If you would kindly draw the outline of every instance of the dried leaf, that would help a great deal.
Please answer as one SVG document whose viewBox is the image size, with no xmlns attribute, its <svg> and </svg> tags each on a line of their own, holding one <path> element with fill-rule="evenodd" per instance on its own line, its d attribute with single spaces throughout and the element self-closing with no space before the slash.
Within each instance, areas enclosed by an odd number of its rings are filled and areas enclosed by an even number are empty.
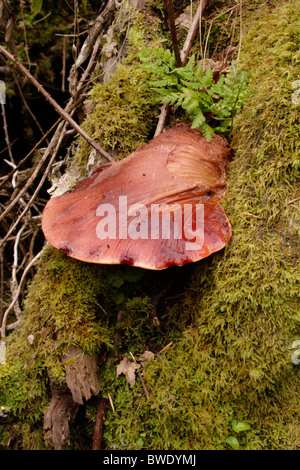
<svg viewBox="0 0 300 470">
<path fill-rule="evenodd" d="M 117 375 L 118 377 L 122 373 L 126 375 L 127 380 L 131 387 L 135 385 L 135 371 L 141 367 L 140 365 L 130 361 L 129 357 L 124 357 L 117 367 Z"/>
<path fill-rule="evenodd" d="M 138 359 L 142 366 L 146 366 L 144 365 L 155 356 L 154 355 L 151 351 L 146 350 Z"/>
</svg>

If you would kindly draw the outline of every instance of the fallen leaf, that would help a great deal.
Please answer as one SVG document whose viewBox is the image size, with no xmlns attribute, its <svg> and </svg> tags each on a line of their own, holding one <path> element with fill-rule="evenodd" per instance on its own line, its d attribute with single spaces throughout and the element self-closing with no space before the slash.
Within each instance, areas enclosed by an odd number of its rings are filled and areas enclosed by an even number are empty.
<svg viewBox="0 0 300 470">
<path fill-rule="evenodd" d="M 135 378 L 136 380 L 135 374 L 136 370 L 140 368 L 141 367 L 140 365 L 130 361 L 129 357 L 124 357 L 117 367 L 117 377 L 121 374 L 125 374 L 128 382 L 129 383 L 131 387 L 135 385 Z"/>
<path fill-rule="evenodd" d="M 139 363 L 140 362 L 142 366 L 145 366 L 146 363 L 154 357 L 154 354 L 150 351 L 147 350 L 137 359 Z"/>
</svg>

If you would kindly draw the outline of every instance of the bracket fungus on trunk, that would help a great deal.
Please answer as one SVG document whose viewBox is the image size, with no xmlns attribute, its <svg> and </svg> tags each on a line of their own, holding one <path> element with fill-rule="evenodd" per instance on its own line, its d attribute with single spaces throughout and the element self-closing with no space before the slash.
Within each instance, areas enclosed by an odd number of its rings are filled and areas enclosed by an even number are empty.
<svg viewBox="0 0 300 470">
<path fill-rule="evenodd" d="M 160 135 L 119 162 L 100 166 L 91 176 L 79 181 L 73 190 L 62 195 L 49 200 L 44 210 L 42 221 L 42 228 L 46 238 L 50 244 L 72 257 L 82 261 L 101 264 L 126 264 L 156 270 L 200 260 L 223 248 L 231 238 L 231 226 L 219 201 L 225 196 L 226 167 L 229 162 L 230 150 L 225 139 L 216 135 L 208 144 L 201 132 L 185 124 L 179 124 Z"/>
</svg>

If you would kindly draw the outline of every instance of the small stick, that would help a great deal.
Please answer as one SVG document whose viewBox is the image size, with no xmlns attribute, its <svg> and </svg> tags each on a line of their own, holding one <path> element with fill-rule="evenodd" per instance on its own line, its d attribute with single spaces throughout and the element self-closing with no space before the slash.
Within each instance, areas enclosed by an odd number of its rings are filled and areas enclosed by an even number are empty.
<svg viewBox="0 0 300 470">
<path fill-rule="evenodd" d="M 40 181 L 33 194 L 22 212 L 14 223 L 10 228 L 4 238 L 0 242 L 0 248 L 5 243 L 7 239 L 10 235 L 15 229 L 21 220 L 30 208 L 32 203 L 35 199 L 45 181 L 53 163 L 55 159 L 59 148 L 63 139 L 65 130 L 67 123 L 63 121 L 57 129 L 61 129 L 61 125 L 62 127 L 61 133 L 54 135 L 51 142 L 55 141 L 56 146 L 46 168 Z M 51 151 L 51 143 L 50 146 L 46 149 L 45 153 L 42 158 L 41 161 L 46 159 L 49 155 Z M 1 218 L 6 211 L 7 209 L 1 214 Z M 20 196 L 21 190 L 18 196 Z"/>
<path fill-rule="evenodd" d="M 65 87 L 66 69 L 66 47 L 67 39 L 64 35 L 63 38 L 63 47 L 62 64 L 62 69 L 61 73 L 62 77 L 62 92 L 65 92 Z"/>
<path fill-rule="evenodd" d="M 114 158 L 97 144 L 73 119 L 50 95 L 29 71 L 11 54 L 2 46 L 0 44 L 0 51 L 7 59 L 11 60 L 16 67 L 27 77 L 38 90 L 45 98 L 63 118 L 97 151 L 102 155 L 109 161 L 114 162 Z"/>
<path fill-rule="evenodd" d="M 296 198 L 287 202 L 287 204 L 291 204 L 299 200 L 300 198 L 300 196 Z"/>
<path fill-rule="evenodd" d="M 50 150 L 49 152 L 50 146 L 49 146 L 41 158 L 38 164 L 31 175 L 28 179 L 26 183 L 13 200 L 6 208 L 2 213 L 0 216 L 0 221 L 7 215 L 22 197 L 26 192 L 40 172 L 41 169 L 44 164 L 49 156 L 50 152 Z"/>
<path fill-rule="evenodd" d="M 109 392 L 106 394 L 108 394 L 108 398 L 110 403 L 111 408 L 113 413 L 115 414 L 115 410 L 111 396 Z"/>
<path fill-rule="evenodd" d="M 61 120 L 61 116 L 52 127 L 46 132 L 35 146 L 29 152 L 14 168 L 1 182 L 0 184 L 0 188 L 2 187 L 11 176 L 13 176 L 16 171 L 31 157 L 40 145 L 52 131 L 58 125 Z"/>
<path fill-rule="evenodd" d="M 11 148 L 8 131 L 7 124 L 5 109 L 5 107 L 3 103 L 1 101 L 1 109 L 3 121 L 3 127 L 5 139 L 6 144 L 8 152 L 10 159 L 11 162 L 14 163 L 14 160 Z"/>
<path fill-rule="evenodd" d="M 180 54 L 179 50 L 178 45 L 177 35 L 175 26 L 174 11 L 173 0 L 167 0 L 168 18 L 170 31 L 171 33 L 173 49 L 175 57 L 177 67 L 181 67 L 182 66 Z"/>
<path fill-rule="evenodd" d="M 162 350 L 157 353 L 157 356 L 161 354 L 162 353 L 174 343 L 172 342 L 169 343 L 169 344 L 165 346 Z"/>
<path fill-rule="evenodd" d="M 6 324 L 8 316 L 9 313 L 16 303 L 21 292 L 22 286 L 27 274 L 27 273 L 36 261 L 37 261 L 41 254 L 41 252 L 39 252 L 30 262 L 25 268 L 20 281 L 19 284 L 18 289 L 13 300 L 5 312 L 3 316 L 3 318 L 1 328 L 1 338 L 5 340 L 6 332 Z"/>
<path fill-rule="evenodd" d="M 183 47 L 181 51 L 181 56 L 182 66 L 186 65 L 186 64 L 191 47 L 196 34 L 198 30 L 198 26 L 204 10 L 205 9 L 208 2 L 208 0 L 200 0 L 198 8 L 191 26 L 189 30 Z"/>
<path fill-rule="evenodd" d="M 144 391 L 147 398 L 148 400 L 149 398 L 149 393 L 144 380 L 142 376 L 142 375 L 138 369 L 137 372 L 143 386 Z M 137 363 L 135 359 L 135 358 L 131 352 L 130 353 L 130 354 L 135 364 L 137 365 Z"/>
<path fill-rule="evenodd" d="M 162 133 L 165 126 L 168 114 L 169 108 L 170 107 L 166 104 L 164 104 L 161 109 L 161 112 L 158 121 L 154 137 L 156 137 Z"/>
<path fill-rule="evenodd" d="M 105 413 L 107 405 L 107 399 L 106 399 L 102 397 L 99 400 L 95 424 L 94 434 L 93 439 L 92 450 L 101 450 L 102 444 L 103 435 L 104 427 Z"/>
<path fill-rule="evenodd" d="M 198 8 L 191 26 L 189 30 L 183 47 L 181 51 L 180 56 L 182 66 L 186 65 L 189 53 L 194 39 L 197 32 L 200 20 L 202 16 L 204 10 L 207 4 L 208 0 L 200 0 Z M 154 137 L 156 137 L 162 133 L 166 123 L 169 109 L 168 105 L 164 104 L 161 109 L 161 112 L 158 121 Z"/>
</svg>

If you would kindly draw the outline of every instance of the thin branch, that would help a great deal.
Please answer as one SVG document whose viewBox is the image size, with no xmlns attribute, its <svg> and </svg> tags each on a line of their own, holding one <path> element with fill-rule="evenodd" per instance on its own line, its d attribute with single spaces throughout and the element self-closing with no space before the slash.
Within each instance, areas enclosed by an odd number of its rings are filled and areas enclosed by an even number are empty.
<svg viewBox="0 0 300 470">
<path fill-rule="evenodd" d="M 62 132 L 58 132 L 53 136 L 52 141 L 57 142 L 56 146 L 40 181 L 36 189 L 26 206 L 13 225 L 11 226 L 6 235 L 0 242 L 0 248 L 4 244 L 9 236 L 14 230 L 27 212 L 30 208 L 32 203 L 35 199 L 40 190 L 44 183 L 48 174 L 51 169 L 52 164 L 56 156 L 64 136 L 64 131 L 66 127 L 67 123 L 61 123 L 58 129 Z M 51 152 L 52 146 L 50 145 L 46 150 L 43 156 L 44 162 Z"/>
<path fill-rule="evenodd" d="M 82 87 L 88 76 L 89 76 L 96 64 L 96 58 L 101 41 L 101 37 L 99 36 L 96 41 L 93 47 L 93 50 L 88 64 L 85 70 L 77 84 L 76 92 L 78 93 Z"/>
<path fill-rule="evenodd" d="M 243 31 L 242 14 L 242 0 L 240 0 L 240 34 L 238 50 L 237 59 L 236 58 L 237 64 L 239 61 L 240 54 L 241 50 L 242 40 Z"/>
<path fill-rule="evenodd" d="M 20 240 L 22 234 L 26 227 L 26 225 L 23 225 L 19 231 L 15 239 L 14 248 L 14 258 L 12 270 L 11 285 L 11 291 L 13 298 L 14 296 L 18 290 L 17 274 L 18 262 L 18 247 Z M 21 311 L 18 301 L 16 301 L 15 306 L 15 311 L 17 319 L 19 319 Z"/>
<path fill-rule="evenodd" d="M 65 92 L 65 88 L 66 70 L 66 49 L 67 39 L 64 35 L 63 40 L 63 46 L 62 63 L 62 69 L 61 73 L 62 77 L 62 92 Z"/>
<path fill-rule="evenodd" d="M 138 375 L 141 381 L 145 394 L 147 399 L 149 399 L 149 393 L 145 382 L 140 371 L 138 369 L 137 371 Z M 130 350 L 130 354 L 135 364 L 137 365 L 137 362 L 135 358 L 131 352 Z"/>
<path fill-rule="evenodd" d="M 0 151 L 0 155 L 8 150 L 8 147 L 7 146 Z M 15 144 L 18 139 L 17 138 L 15 139 L 10 143 L 11 147 Z M 1 177 L 1 179 L 3 178 L 5 177 Z"/>
<path fill-rule="evenodd" d="M 287 204 L 291 204 L 299 200 L 300 200 L 300 195 L 299 197 L 295 197 L 297 198 L 291 200 L 287 202 Z"/>
<path fill-rule="evenodd" d="M 173 344 L 173 340 L 172 342 L 168 343 L 165 347 L 156 354 L 156 356 L 159 356 L 161 354 Z"/>
<path fill-rule="evenodd" d="M 109 0 L 105 8 L 97 18 L 88 33 L 88 35 L 83 44 L 75 62 L 72 66 L 69 75 L 69 87 L 71 95 L 75 95 L 77 91 L 77 76 L 76 76 L 78 68 L 87 60 L 94 45 L 108 19 L 113 12 L 116 8 L 116 0 Z"/>
<path fill-rule="evenodd" d="M 115 410 L 113 402 L 111 396 L 109 392 L 107 392 L 108 397 L 109 401 L 113 414 L 115 414 Z"/>
<path fill-rule="evenodd" d="M 42 252 L 39 252 L 28 264 L 24 270 L 24 271 L 19 284 L 18 289 L 13 300 L 5 312 L 3 316 L 3 318 L 1 328 L 1 338 L 5 340 L 6 334 L 6 325 L 8 316 L 18 299 L 22 289 L 24 281 L 28 272 L 40 256 Z"/>
<path fill-rule="evenodd" d="M 8 131 L 7 124 L 5 109 L 5 107 L 3 103 L 1 101 L 1 109 L 3 121 L 3 127 L 5 139 L 6 144 L 9 156 L 12 163 L 14 163 L 14 160 L 11 148 Z"/>
<path fill-rule="evenodd" d="M 203 12 L 206 7 L 208 0 L 200 0 L 199 5 L 191 26 L 189 30 L 183 47 L 181 51 L 181 59 L 183 66 L 186 65 L 187 60 L 193 43 L 193 41 L 198 30 L 199 22 L 202 16 Z"/>
<path fill-rule="evenodd" d="M 166 104 L 164 104 L 161 108 L 161 110 L 157 125 L 155 132 L 154 137 L 156 137 L 162 133 L 166 123 L 168 115 L 169 110 L 169 106 Z"/>
<path fill-rule="evenodd" d="M 174 11 L 173 0 L 167 0 L 168 18 L 169 26 L 171 34 L 172 40 L 173 50 L 176 62 L 176 66 L 181 68 L 182 64 L 178 44 L 177 35 L 175 26 Z"/>
<path fill-rule="evenodd" d="M 41 126 L 37 119 L 31 110 L 25 98 L 20 85 L 17 77 L 13 70 L 11 68 L 11 72 L 13 76 L 23 103 L 26 108 L 28 112 L 31 116 L 37 127 L 42 135 L 44 135 L 44 131 Z M 47 145 L 49 143 L 46 138 Z"/>
<path fill-rule="evenodd" d="M 5 178 L 1 181 L 0 185 L 0 189 L 3 186 L 10 177 L 14 175 L 14 174 L 34 153 L 38 148 L 40 145 L 49 135 L 59 123 L 61 120 L 61 116 L 50 129 L 46 132 L 35 146 L 29 152 L 14 168 L 9 174 L 5 176 Z"/>
<path fill-rule="evenodd" d="M 94 434 L 93 439 L 92 450 L 101 450 L 102 445 L 103 433 L 104 429 L 105 413 L 107 405 L 107 399 L 106 399 L 102 397 L 99 400 L 95 424 Z"/>
<path fill-rule="evenodd" d="M 109 0 L 104 10 L 96 19 L 93 26 L 92 26 L 78 56 L 76 61 L 72 68 L 78 69 L 87 59 L 93 46 L 101 31 L 104 25 L 110 16 L 116 8 L 116 4 L 115 0 Z"/>
<path fill-rule="evenodd" d="M 32 83 L 45 98 L 63 118 L 98 152 L 105 157 L 108 161 L 114 162 L 113 157 L 98 145 L 73 119 L 51 96 L 36 79 L 19 61 L 2 46 L 0 44 L 0 51 L 7 59 L 11 60 L 14 64 Z"/>
<path fill-rule="evenodd" d="M 22 197 L 26 192 L 40 172 L 41 169 L 44 164 L 49 156 L 51 148 L 51 146 L 49 146 L 44 153 L 36 167 L 31 175 L 28 179 L 26 183 L 13 200 L 6 208 L 2 213 L 0 216 L 0 221 L 9 213 Z"/>
<path fill-rule="evenodd" d="M 209 0 L 200 0 L 198 8 L 191 26 L 189 30 L 183 47 L 181 51 L 180 55 L 182 66 L 186 65 L 189 53 L 196 34 L 198 29 L 200 19 L 201 19 L 204 10 Z M 161 109 L 161 112 L 158 121 L 154 137 L 158 136 L 163 130 L 165 126 L 167 119 L 169 108 L 168 104 L 164 104 Z"/>
</svg>

